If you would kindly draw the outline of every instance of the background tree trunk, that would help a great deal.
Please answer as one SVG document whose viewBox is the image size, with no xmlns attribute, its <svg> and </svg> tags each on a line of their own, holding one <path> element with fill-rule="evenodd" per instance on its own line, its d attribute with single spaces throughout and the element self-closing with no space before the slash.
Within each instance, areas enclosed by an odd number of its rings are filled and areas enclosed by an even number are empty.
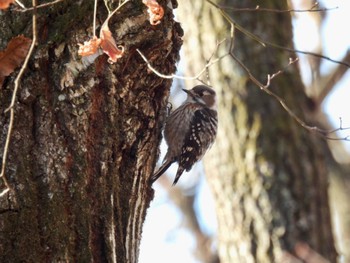
<svg viewBox="0 0 350 263">
<path fill-rule="evenodd" d="M 123 45 L 126 51 L 123 57 L 114 65 L 108 65 L 106 55 L 99 56 L 92 65 L 85 67 L 77 53 L 78 45 L 92 36 L 93 1 L 75 1 L 69 0 L 38 10 L 38 43 L 22 81 L 15 109 L 15 121 L 6 172 L 12 191 L 0 199 L 0 262 L 137 262 L 142 228 L 147 208 L 153 197 L 153 191 L 147 181 L 157 160 L 161 126 L 163 122 L 171 80 L 162 79 L 147 70 L 147 66 L 137 52 L 137 47 L 149 58 L 153 66 L 161 69 L 166 74 L 174 73 L 181 43 L 182 29 L 173 19 L 172 9 L 167 6 L 167 1 L 159 1 L 166 13 L 158 26 L 150 26 L 146 9 L 141 1 L 130 1 L 110 20 L 109 27 L 118 45 Z M 10 39 L 19 34 L 31 37 L 31 12 L 19 13 L 9 9 L 0 16 L 0 49 L 4 48 Z M 0 134 L 1 156 L 10 117 L 4 111 L 10 103 L 15 72 L 5 82 L 0 92 Z M 98 1 L 98 29 L 108 15 L 104 3 Z M 117 7 L 119 1 L 105 1 L 111 10 Z M 30 6 L 29 1 L 24 1 L 25 6 Z"/>
<path fill-rule="evenodd" d="M 336 262 L 337 255 L 334 246 L 330 213 L 328 202 L 328 173 L 326 161 L 330 154 L 325 141 L 301 127 L 282 108 L 278 102 L 263 92 L 249 80 L 247 76 L 232 58 L 226 57 L 209 68 L 210 82 L 219 95 L 219 128 L 217 142 L 205 159 L 209 183 L 214 194 L 219 227 L 218 232 L 218 248 L 221 262 L 280 262 L 288 253 L 296 255 L 295 247 L 300 242 L 306 243 L 331 262 Z M 189 75 L 196 75 L 203 67 L 215 48 L 216 42 L 229 37 L 229 24 L 214 6 L 205 1 L 180 2 L 179 17 L 188 21 L 184 24 L 185 36 L 185 56 L 189 62 L 185 71 Z M 261 45 L 236 30 L 234 54 L 247 66 L 255 77 L 266 84 L 268 74 L 272 74 L 285 67 L 293 54 Z M 233 19 L 244 28 L 270 42 L 293 48 L 291 18 L 289 13 L 257 12 L 231 12 L 227 9 Z M 298 70 L 295 66 L 290 66 L 284 73 L 273 80 L 269 89 L 281 96 L 297 115 L 311 122 L 309 114 L 312 110 L 312 104 L 305 94 Z M 212 1 L 223 6 L 246 7 L 253 7 L 262 4 L 258 1 Z M 280 10 L 288 9 L 287 1 L 270 0 L 264 2 L 264 7 Z M 228 52 L 228 44 L 219 48 L 217 55 L 222 55 Z"/>
<path fill-rule="evenodd" d="M 345 148 L 346 142 L 337 140 L 328 140 L 327 142 L 336 162 L 332 158 L 328 158 L 329 178 L 329 190 L 331 211 L 337 250 L 339 254 L 339 262 L 350 262 L 350 202 L 348 202 L 350 195 L 350 154 Z M 319 127 L 326 130 L 333 130 L 337 128 L 346 126 L 343 117 L 343 124 L 331 125 L 331 119 L 327 115 L 332 114 L 328 112 L 325 114 L 322 108 L 327 108 L 328 100 L 335 100 L 331 98 L 339 91 L 338 85 L 346 87 L 340 83 L 346 80 L 346 72 L 350 68 L 339 63 L 333 63 L 332 67 L 326 70 L 321 70 L 321 66 L 326 66 L 326 61 L 313 56 L 299 56 L 300 60 L 301 68 L 310 69 L 309 73 L 304 74 L 306 95 L 311 98 L 314 105 L 314 109 L 312 113 L 312 119 L 316 121 Z M 306 20 L 308 25 L 314 25 L 306 32 L 318 32 L 318 37 L 313 37 L 313 44 L 306 46 L 311 43 L 306 41 L 298 44 L 298 49 L 306 50 L 328 56 L 330 51 L 325 51 L 326 46 L 334 41 L 324 30 L 332 19 L 332 12 L 305 12 L 301 15 L 295 15 L 295 24 L 297 32 L 299 27 L 304 27 Z M 315 4 L 313 0 L 304 0 L 302 1 L 290 1 L 294 4 L 293 9 L 308 9 Z M 350 65 L 350 53 L 345 51 L 342 58 L 338 60 Z M 343 138 L 347 135 L 346 131 L 331 135 Z M 344 109 L 344 117 L 346 118 L 345 107 Z M 320 5 L 327 5 L 327 1 Z M 294 38 L 298 39 L 297 34 Z"/>
</svg>

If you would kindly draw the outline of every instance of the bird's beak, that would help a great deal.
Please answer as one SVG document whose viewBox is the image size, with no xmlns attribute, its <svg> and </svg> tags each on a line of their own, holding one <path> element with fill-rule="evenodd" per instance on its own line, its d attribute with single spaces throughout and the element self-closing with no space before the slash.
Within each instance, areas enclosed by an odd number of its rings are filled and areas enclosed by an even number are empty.
<svg viewBox="0 0 350 263">
<path fill-rule="evenodd" d="M 191 90 L 182 89 L 183 91 L 192 97 L 193 97 L 193 95 L 191 91 Z"/>
</svg>

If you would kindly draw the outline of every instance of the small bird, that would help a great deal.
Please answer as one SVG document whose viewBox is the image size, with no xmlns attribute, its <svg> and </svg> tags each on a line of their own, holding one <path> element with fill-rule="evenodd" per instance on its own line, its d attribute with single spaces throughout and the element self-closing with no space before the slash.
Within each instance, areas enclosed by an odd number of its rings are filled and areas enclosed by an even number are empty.
<svg viewBox="0 0 350 263">
<path fill-rule="evenodd" d="M 218 120 L 216 106 L 216 94 L 214 90 L 204 85 L 199 85 L 190 90 L 182 90 L 187 93 L 187 98 L 181 106 L 171 113 L 166 121 L 164 131 L 164 135 L 168 148 L 167 152 L 162 165 L 159 169 L 150 179 L 151 183 L 155 182 L 174 162 L 178 162 L 179 165 L 173 185 L 177 183 L 184 170 L 189 171 L 195 163 L 201 159 L 213 143 L 216 137 Z"/>
</svg>

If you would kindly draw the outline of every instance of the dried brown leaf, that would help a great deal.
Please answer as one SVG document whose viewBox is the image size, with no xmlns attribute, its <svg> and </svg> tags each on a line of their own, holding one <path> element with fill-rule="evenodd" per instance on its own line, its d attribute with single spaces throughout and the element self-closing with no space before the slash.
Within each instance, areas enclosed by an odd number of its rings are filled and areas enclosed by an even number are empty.
<svg viewBox="0 0 350 263">
<path fill-rule="evenodd" d="M 32 40 L 21 35 L 11 39 L 6 48 L 4 51 L 0 51 L 0 85 L 1 85 L 4 78 L 12 73 L 24 60 L 29 50 Z"/>
<path fill-rule="evenodd" d="M 9 5 L 15 2 L 15 0 L 0 0 L 0 9 L 5 9 L 9 7 Z"/>
<path fill-rule="evenodd" d="M 114 39 L 111 32 L 110 31 L 107 23 L 106 22 L 102 25 L 100 33 L 101 44 L 101 47 L 104 53 L 106 53 L 109 57 L 108 62 L 113 64 L 114 63 L 120 58 L 123 56 L 124 52 L 124 48 L 120 46 L 119 46 L 121 49 L 118 48 Z"/>
<path fill-rule="evenodd" d="M 103 24 L 100 31 L 100 39 L 95 36 L 89 41 L 84 43 L 84 45 L 78 43 L 79 49 L 78 54 L 82 56 L 88 56 L 96 54 L 98 57 L 98 48 L 101 47 L 102 51 L 109 56 L 108 62 L 112 64 L 116 62 L 120 58 L 124 55 L 124 47 L 120 46 L 118 47 L 109 29 L 108 24 L 109 19 L 124 5 L 130 0 L 126 0 L 121 4 L 111 13 L 109 15 Z"/>
<path fill-rule="evenodd" d="M 101 39 L 100 39 L 95 36 L 93 38 L 88 41 L 85 41 L 84 44 L 78 44 L 79 46 L 78 54 L 81 56 L 89 56 L 94 54 L 97 53 L 98 49 L 99 48 L 101 43 Z"/>
<path fill-rule="evenodd" d="M 155 25 L 159 24 L 164 15 L 164 9 L 160 6 L 156 0 L 144 0 L 142 1 L 148 8 L 148 10 L 147 10 L 150 16 L 150 23 L 151 25 Z"/>
</svg>

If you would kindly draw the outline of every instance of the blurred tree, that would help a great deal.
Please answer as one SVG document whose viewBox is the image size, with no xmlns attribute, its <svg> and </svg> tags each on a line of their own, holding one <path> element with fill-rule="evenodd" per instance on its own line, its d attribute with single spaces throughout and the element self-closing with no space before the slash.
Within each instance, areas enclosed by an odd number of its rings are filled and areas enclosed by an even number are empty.
<svg viewBox="0 0 350 263">
<path fill-rule="evenodd" d="M 210 67 L 209 74 L 211 84 L 219 95 L 219 130 L 216 144 L 205 158 L 208 180 L 214 194 L 217 209 L 218 227 L 218 246 L 220 262 L 280 262 L 291 254 L 301 258 L 297 245 L 302 241 L 331 262 L 336 262 L 337 255 L 334 245 L 328 195 L 328 187 L 329 163 L 336 165 L 325 140 L 303 128 L 282 108 L 278 101 L 265 93 L 250 80 L 246 73 L 230 55 Z M 217 8 L 205 1 L 180 1 L 179 18 L 183 23 L 185 34 L 184 40 L 185 56 L 187 60 L 185 73 L 195 76 L 203 67 L 216 48 L 215 43 L 229 37 L 230 25 Z M 293 49 L 293 39 L 290 13 L 251 11 L 234 12 L 231 7 L 254 7 L 261 5 L 260 1 L 224 1 L 214 1 L 219 5 L 242 27 L 265 40 Z M 233 54 L 238 57 L 256 78 L 266 84 L 268 74 L 272 74 L 287 66 L 289 58 L 297 55 L 268 46 L 265 47 L 235 29 Z M 290 66 L 283 74 L 274 78 L 268 88 L 283 98 L 298 116 L 312 124 L 317 124 L 313 118 L 314 104 L 306 95 L 298 70 L 295 66 Z M 270 0 L 264 2 L 262 7 L 276 10 L 289 10 L 288 1 Z M 225 46 L 221 45 L 217 52 L 217 56 L 226 54 L 229 48 L 229 40 Z"/>
<path fill-rule="evenodd" d="M 328 159 L 329 176 L 330 180 L 330 203 L 337 247 L 340 258 L 339 262 L 350 262 L 350 202 L 348 202 L 350 190 L 350 157 L 344 146 L 343 141 L 335 140 L 328 140 L 327 142 L 334 157 L 336 162 L 331 158 Z M 329 66 L 326 65 L 328 61 L 312 56 L 300 56 L 301 71 L 304 77 L 304 84 L 307 96 L 312 98 L 314 106 L 311 117 L 321 129 L 330 130 L 334 129 L 328 117 L 323 111 L 323 106 L 326 99 L 334 91 L 338 84 L 343 78 L 349 67 L 339 63 L 333 63 Z M 307 33 L 316 34 L 311 37 L 312 41 L 300 41 L 296 40 L 298 44 L 298 49 L 309 51 L 321 54 L 325 52 L 323 47 L 334 41 L 324 33 L 326 24 L 324 19 L 328 17 L 330 21 L 332 16 L 340 16 L 339 12 L 346 12 L 341 4 L 347 3 L 343 0 L 338 8 L 337 12 L 331 13 L 336 10 L 329 10 L 329 12 L 311 12 L 295 13 L 295 19 L 297 32 L 299 27 L 308 26 Z M 293 8 L 306 10 L 315 5 L 315 2 L 311 0 L 304 0 L 302 1 L 295 1 Z M 338 59 L 343 63 L 350 64 L 350 51 L 344 50 L 343 58 Z M 317 4 L 319 8 L 324 8 L 323 4 L 328 3 L 325 1 Z M 326 70 L 321 70 L 321 66 L 328 69 Z M 306 32 L 300 32 L 300 35 L 304 33 Z M 345 136 L 340 134 L 339 136 Z"/>
<path fill-rule="evenodd" d="M 87 67 L 78 55 L 78 43 L 83 43 L 92 33 L 93 1 L 78 1 L 68 0 L 38 10 L 37 15 L 38 42 L 22 80 L 15 107 L 15 121 L 6 169 L 6 176 L 12 189 L 4 196 L 0 197 L 0 262 L 137 262 L 143 222 L 149 204 L 153 197 L 153 191 L 146 180 L 152 172 L 156 161 L 160 136 L 171 80 L 160 78 L 148 71 L 147 66 L 137 52 L 138 47 L 151 60 L 153 65 L 167 74 L 175 73 L 181 43 L 182 31 L 178 23 L 174 22 L 172 8 L 167 8 L 159 26 L 150 25 L 149 16 L 142 1 L 129 1 L 109 22 L 109 27 L 118 45 L 123 45 L 126 53 L 115 65 L 108 65 L 106 55 L 99 56 L 94 63 Z M 4 49 L 10 39 L 20 33 L 32 37 L 32 11 L 21 13 L 12 8 L 0 13 L 0 49 Z M 4 83 L 0 91 L 0 157 L 2 157 L 5 139 L 8 131 L 9 117 L 5 110 L 10 103 L 15 75 L 14 72 Z M 121 1 L 99 1 L 97 19 L 99 28 L 108 15 L 105 5 L 112 11 Z M 0 178 L 0 187 L 4 191 L 4 181 Z M 159 1 L 162 6 L 167 6 L 167 1 Z M 26 6 L 30 6 L 30 1 L 23 1 Z"/>
</svg>

